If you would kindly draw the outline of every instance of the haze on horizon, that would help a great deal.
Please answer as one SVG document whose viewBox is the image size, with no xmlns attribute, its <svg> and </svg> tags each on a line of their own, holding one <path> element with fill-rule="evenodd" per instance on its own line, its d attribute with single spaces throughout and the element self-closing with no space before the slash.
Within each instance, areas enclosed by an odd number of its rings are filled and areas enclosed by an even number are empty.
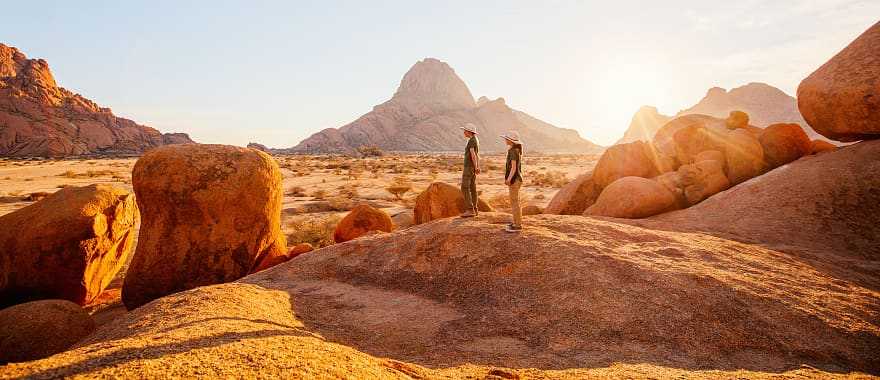
<svg viewBox="0 0 880 380">
<path fill-rule="evenodd" d="M 318 130 L 345 125 L 392 96 L 403 74 L 418 60 L 432 56 L 451 64 L 475 96 L 504 97 L 509 105 L 560 127 L 576 129 L 586 139 L 609 146 L 623 134 L 633 113 L 642 105 L 654 105 L 669 115 L 696 103 L 713 85 L 729 89 L 753 82 L 765 82 L 793 95 L 799 82 L 876 21 L 880 2 L 867 0 L 765 1 L 676 1 L 646 4 L 626 0 L 613 2 L 556 2 L 552 8 L 537 2 L 419 2 L 383 1 L 366 6 L 359 2 L 271 2 L 195 1 L 182 4 L 173 1 L 135 2 L 17 2 L 4 5 L 6 17 L 0 27 L 0 41 L 18 48 L 30 58 L 46 58 L 59 84 L 113 109 L 116 114 L 167 132 L 187 132 L 198 142 L 244 145 L 252 141 L 275 147 L 291 147 Z"/>
</svg>

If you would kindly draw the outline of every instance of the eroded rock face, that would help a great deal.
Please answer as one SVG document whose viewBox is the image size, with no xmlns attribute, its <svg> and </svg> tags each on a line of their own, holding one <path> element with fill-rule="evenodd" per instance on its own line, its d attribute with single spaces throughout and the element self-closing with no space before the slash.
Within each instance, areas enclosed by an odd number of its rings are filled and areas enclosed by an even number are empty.
<svg viewBox="0 0 880 380">
<path fill-rule="evenodd" d="M 56 298 L 68 300 L 82 305 L 90 301 L 104 290 L 127 260 L 132 250 L 138 212 L 134 197 L 126 190 L 109 185 L 90 185 L 82 187 L 66 187 L 33 204 L 0 217 L 0 306 L 31 299 Z"/>
<path fill-rule="evenodd" d="M 803 156 L 810 154 L 812 149 L 812 142 L 800 126 L 796 124 L 787 123 L 785 124 L 774 124 L 767 127 L 761 135 L 759 139 L 764 151 L 764 159 L 770 168 L 775 168 L 796 160 Z"/>
<path fill-rule="evenodd" d="M 823 140 L 813 140 L 811 143 L 811 154 L 816 154 L 833 151 L 839 148 L 835 145 Z"/>
<path fill-rule="evenodd" d="M 337 225 L 334 232 L 334 242 L 340 243 L 358 238 L 372 231 L 391 232 L 394 226 L 390 216 L 383 211 L 366 204 L 360 204 L 350 211 Z"/>
<path fill-rule="evenodd" d="M 417 196 L 414 208 L 414 224 L 420 224 L 429 222 L 438 219 L 458 216 L 465 211 L 464 206 L 464 198 L 459 188 L 443 182 L 434 182 L 425 190 Z M 484 212 L 493 211 L 492 207 L 480 198 L 477 206 L 479 211 Z"/>
<path fill-rule="evenodd" d="M 592 179 L 595 184 L 602 188 L 623 177 L 633 176 L 649 178 L 674 169 L 673 164 L 663 160 L 662 156 L 655 150 L 651 144 L 639 140 L 631 143 L 614 145 L 606 150 L 600 158 L 593 171 Z"/>
<path fill-rule="evenodd" d="M 547 214 L 568 215 L 581 215 L 590 206 L 595 202 L 602 190 L 592 179 L 593 172 L 589 172 L 578 177 L 564 186 L 556 193 L 543 212 Z"/>
<path fill-rule="evenodd" d="M 726 161 L 727 176 L 732 185 L 738 184 L 763 173 L 765 166 L 763 147 L 753 133 L 743 129 L 737 129 L 728 133 L 725 139 L 722 147 Z"/>
<path fill-rule="evenodd" d="M 96 328 L 91 316 L 78 305 L 69 301 L 52 299 L 36 301 L 20 304 L 0 310 L 0 364 L 8 362 L 20 362 L 41 359 L 66 350 L 87 336 Z"/>
<path fill-rule="evenodd" d="M 276 162 L 267 154 L 256 150 L 222 145 L 200 145 L 189 144 L 162 147 L 150 151 L 137 161 L 133 169 L 132 180 L 142 218 L 137 250 L 126 275 L 121 297 L 127 308 L 132 309 L 161 296 L 199 286 L 233 281 L 251 272 L 265 256 L 283 255 L 287 252 L 285 238 L 280 229 L 280 218 L 283 193 L 281 186 L 282 176 Z"/>
<path fill-rule="evenodd" d="M 156 146 L 193 142 L 185 133 L 163 134 L 154 129 L 114 115 L 109 108 L 103 108 L 78 94 L 57 86 L 47 62 L 40 59 L 29 59 L 16 49 L 0 43 L 0 156 L 64 156 L 94 153 L 137 154 Z"/>
<path fill-rule="evenodd" d="M 716 160 L 703 160 L 695 163 L 681 166 L 678 170 L 681 185 L 685 199 L 689 205 L 694 205 L 713 195 L 726 189 L 730 186 L 730 182 L 726 176 L 721 162 Z"/>
<path fill-rule="evenodd" d="M 315 248 L 309 243 L 300 243 L 290 248 L 286 254 L 277 254 L 275 250 L 273 253 L 262 258 L 257 266 L 251 273 L 255 273 L 275 266 L 305 253 L 311 252 Z"/>
<path fill-rule="evenodd" d="M 880 53 L 880 21 L 871 27 L 836 55 L 801 82 L 797 91 L 798 106 L 806 122 L 815 130 L 824 136 L 839 141 L 854 141 L 880 138 L 880 79 Z"/>
<path fill-rule="evenodd" d="M 605 216 L 624 218 L 642 218 L 668 211 L 676 207 L 676 200 L 673 194 L 663 185 L 650 179 L 639 177 L 624 177 L 612 183 L 603 190 L 594 204 L 585 211 L 584 215 Z"/>
</svg>

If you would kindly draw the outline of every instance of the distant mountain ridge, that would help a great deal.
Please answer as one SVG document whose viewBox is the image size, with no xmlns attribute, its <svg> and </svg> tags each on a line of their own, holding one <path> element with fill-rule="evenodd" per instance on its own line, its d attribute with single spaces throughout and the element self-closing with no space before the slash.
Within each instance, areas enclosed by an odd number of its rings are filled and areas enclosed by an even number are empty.
<svg viewBox="0 0 880 380">
<path fill-rule="evenodd" d="M 34 156 L 57 157 L 91 154 L 138 154 L 153 147 L 169 144 L 193 142 L 186 133 L 161 133 L 157 130 L 114 115 L 109 108 L 100 107 L 94 102 L 57 85 L 46 61 L 41 59 L 29 59 L 15 48 L 0 43 L 0 156 Z"/>
<path fill-rule="evenodd" d="M 468 87 L 447 63 L 433 58 L 427 58 L 418 62 L 404 75 L 399 87 L 391 99 L 374 107 L 372 111 L 352 122 L 339 128 L 328 128 L 312 135 L 288 150 L 297 153 L 354 153 L 359 146 L 376 146 L 387 151 L 450 151 L 463 149 L 463 137 L 459 127 L 467 123 L 476 125 L 481 138 L 481 148 L 485 151 L 500 151 L 506 148 L 498 135 L 509 130 L 518 131 L 528 150 L 547 152 L 574 153 L 588 153 L 598 151 L 601 147 L 580 137 L 576 131 L 557 127 L 508 106 L 503 98 L 493 100 L 483 97 L 475 101 Z"/>
<path fill-rule="evenodd" d="M 811 139 L 825 139 L 809 126 L 799 112 L 796 99 L 779 89 L 764 83 L 754 82 L 728 91 L 719 87 L 710 88 L 702 99 L 695 105 L 679 112 L 674 116 L 668 116 L 660 114 L 655 107 L 643 106 L 637 111 L 624 135 L 617 143 L 625 143 L 637 140 L 650 141 L 658 129 L 672 118 L 692 114 L 703 114 L 719 118 L 726 118 L 730 111 L 737 110 L 746 112 L 749 116 L 749 124 L 763 128 L 774 123 L 799 123 Z"/>
</svg>

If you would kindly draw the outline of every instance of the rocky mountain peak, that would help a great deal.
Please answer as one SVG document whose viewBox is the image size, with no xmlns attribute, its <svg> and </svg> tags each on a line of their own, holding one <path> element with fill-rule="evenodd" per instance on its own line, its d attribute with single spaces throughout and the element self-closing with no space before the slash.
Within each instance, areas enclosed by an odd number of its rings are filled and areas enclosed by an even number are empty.
<svg viewBox="0 0 880 380">
<path fill-rule="evenodd" d="M 406 101 L 416 101 L 426 105 L 436 111 L 441 110 L 461 109 L 472 108 L 476 106 L 473 96 L 464 82 L 447 63 L 434 58 L 425 58 L 412 66 L 404 76 L 393 99 Z"/>
</svg>

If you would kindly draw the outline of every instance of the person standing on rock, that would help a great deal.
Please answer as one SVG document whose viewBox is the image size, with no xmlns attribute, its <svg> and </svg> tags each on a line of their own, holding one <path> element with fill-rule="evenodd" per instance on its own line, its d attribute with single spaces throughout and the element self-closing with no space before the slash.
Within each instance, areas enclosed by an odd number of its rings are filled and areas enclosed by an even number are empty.
<svg viewBox="0 0 880 380">
<path fill-rule="evenodd" d="M 478 203 L 478 197 L 476 187 L 476 176 L 481 173 L 479 158 L 479 142 L 477 138 L 476 125 L 469 123 L 459 128 L 464 131 L 464 135 L 468 140 L 465 151 L 464 163 L 462 176 L 461 189 L 464 198 L 465 210 L 460 217 L 475 217 L 478 213 L 477 205 Z"/>
<path fill-rule="evenodd" d="M 522 172 L 521 168 L 522 164 L 522 143 L 517 132 L 511 131 L 499 136 L 503 138 L 508 146 L 508 152 L 505 167 L 505 183 L 508 187 L 513 220 L 508 226 L 506 232 L 518 232 L 522 230 L 522 211 L 519 202 L 519 192 L 523 182 Z"/>
</svg>

